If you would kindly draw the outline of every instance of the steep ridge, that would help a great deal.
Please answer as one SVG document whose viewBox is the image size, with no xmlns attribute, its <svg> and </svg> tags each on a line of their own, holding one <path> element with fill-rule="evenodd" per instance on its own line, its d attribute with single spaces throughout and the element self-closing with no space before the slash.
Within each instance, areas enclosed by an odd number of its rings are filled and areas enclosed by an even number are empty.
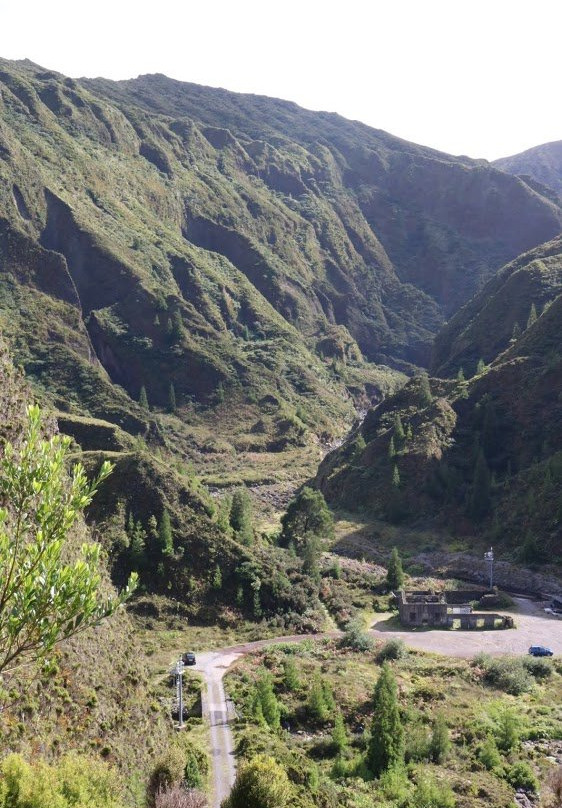
<svg viewBox="0 0 562 808">
<path fill-rule="evenodd" d="M 530 180 L 545 186 L 539 191 L 545 193 L 544 187 L 551 189 L 555 192 L 554 199 L 558 194 L 558 201 L 562 200 L 562 141 L 555 141 L 531 148 L 521 153 L 493 161 L 493 165 L 502 170 L 522 177 L 526 181 Z"/>
<path fill-rule="evenodd" d="M 468 376 L 475 372 L 479 360 L 489 363 L 510 346 L 526 328 L 533 308 L 539 315 L 562 291 L 562 237 L 558 237 L 520 256 L 501 270 L 494 278 L 441 329 L 435 341 L 430 372 L 437 376 L 455 375 L 461 367 Z"/>
<path fill-rule="evenodd" d="M 210 403 L 220 386 L 234 396 L 240 388 L 258 399 L 272 392 L 291 407 L 302 406 L 320 433 L 351 414 L 341 379 L 333 374 L 327 361 L 382 362 L 399 367 L 428 363 L 431 339 L 443 318 L 469 297 L 496 267 L 559 230 L 559 208 L 523 182 L 482 163 L 443 155 L 333 115 L 311 113 L 285 102 L 226 93 L 149 75 L 130 82 L 75 81 L 27 62 L 0 63 L 2 141 L 0 212 L 16 230 L 65 258 L 64 273 L 94 352 L 90 359 L 135 400 L 145 385 L 150 403 L 165 408 L 171 383 L 179 400 Z M 310 367 L 314 396 L 322 404 L 315 409 L 298 378 L 303 367 Z M 258 347 L 279 360 L 272 368 L 262 360 Z M 64 399 L 64 384 L 54 372 L 51 384 Z"/>
<path fill-rule="evenodd" d="M 559 238 L 511 263 L 463 310 L 437 339 L 437 345 L 448 358 L 435 366 L 457 378 L 445 379 L 417 377 L 367 415 L 360 429 L 321 465 L 316 482 L 332 503 L 354 511 L 363 510 L 393 522 L 406 521 L 439 525 L 456 536 L 472 536 L 475 543 L 492 541 L 511 551 L 514 559 L 529 562 L 559 562 L 562 557 L 562 513 L 558 496 L 562 477 L 562 422 L 560 333 L 562 325 L 562 256 Z M 528 313 L 533 302 L 537 314 L 514 333 L 513 322 L 519 311 Z M 475 356 L 484 357 L 472 378 L 466 381 L 460 365 L 472 374 Z"/>
</svg>

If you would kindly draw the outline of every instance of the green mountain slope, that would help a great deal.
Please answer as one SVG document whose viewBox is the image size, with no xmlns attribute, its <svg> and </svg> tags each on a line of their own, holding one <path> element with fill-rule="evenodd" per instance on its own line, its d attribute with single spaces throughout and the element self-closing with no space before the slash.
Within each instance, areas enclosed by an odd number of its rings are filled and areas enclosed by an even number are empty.
<svg viewBox="0 0 562 808">
<path fill-rule="evenodd" d="M 431 379 L 429 397 L 419 376 L 368 414 L 359 431 L 321 464 L 316 482 L 331 503 L 353 510 L 364 510 L 394 522 L 405 520 L 445 526 L 455 535 L 477 535 L 511 550 L 516 560 L 557 563 L 562 557 L 562 513 L 559 494 L 562 481 L 562 356 L 560 350 L 562 312 L 560 240 L 553 241 L 507 266 L 455 319 L 467 324 L 438 337 L 437 345 L 453 345 L 451 360 L 439 367 L 455 373 L 461 360 L 483 354 L 488 360 L 471 379 Z M 519 336 L 513 337 L 513 312 L 527 289 L 543 294 L 545 306 Z M 533 298 L 525 297 L 525 311 Z"/>
<path fill-rule="evenodd" d="M 468 303 L 441 329 L 435 341 L 431 366 L 432 372 L 437 376 L 456 375 L 461 366 L 467 376 L 473 374 L 480 359 L 488 364 L 510 346 L 513 340 L 527 328 L 529 318 L 533 319 L 532 308 L 539 314 L 562 292 L 562 236 L 551 241 L 519 257 L 505 267 Z"/>
<path fill-rule="evenodd" d="M 525 179 L 529 178 L 555 191 L 559 199 L 562 199 L 562 141 L 555 141 L 531 148 L 521 153 L 494 161 L 493 165 L 509 173 L 520 176 Z"/>
<path fill-rule="evenodd" d="M 2 62 L 0 214 L 22 242 L 3 266 L 3 281 L 15 276 L 19 294 L 23 275 L 13 268 L 25 252 L 35 252 L 35 262 L 53 264 L 49 273 L 25 277 L 25 297 L 37 321 L 47 306 L 57 356 L 45 357 L 22 319 L 19 360 L 36 376 L 45 370 L 43 384 L 65 400 L 72 366 L 77 355 L 80 373 L 115 394 L 96 409 L 83 389 L 75 395 L 91 414 L 113 420 L 124 407 L 121 388 L 135 401 L 144 384 L 151 404 L 166 408 L 171 383 L 178 402 L 211 402 L 221 388 L 235 399 L 273 394 L 290 407 L 303 406 L 317 431 L 328 431 L 351 410 L 342 397 L 344 386 L 321 357 L 348 362 L 424 363 L 441 318 L 467 299 L 494 268 L 559 230 L 560 210 L 522 182 L 482 163 L 452 158 L 334 116 L 308 112 L 288 103 L 209 90 L 155 76 L 122 83 L 99 81 L 76 82 L 27 62 Z M 21 310 L 21 301 L 14 301 L 10 314 Z"/>
</svg>

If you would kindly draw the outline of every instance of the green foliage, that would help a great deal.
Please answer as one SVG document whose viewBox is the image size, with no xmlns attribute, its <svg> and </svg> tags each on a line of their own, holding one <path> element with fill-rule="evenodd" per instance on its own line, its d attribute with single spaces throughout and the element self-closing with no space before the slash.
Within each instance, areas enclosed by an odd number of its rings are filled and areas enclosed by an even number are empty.
<svg viewBox="0 0 562 808">
<path fill-rule="evenodd" d="M 322 678 L 317 674 L 313 680 L 308 696 L 307 703 L 307 713 L 314 721 L 322 722 L 326 720 L 328 716 L 328 707 L 326 703 L 325 694 Z"/>
<path fill-rule="evenodd" d="M 546 679 L 552 676 L 553 672 L 552 660 L 546 658 L 532 657 L 526 657 L 523 661 L 524 666 L 535 679 L 542 680 Z"/>
<path fill-rule="evenodd" d="M 167 749 L 165 754 L 157 762 L 152 771 L 147 788 L 148 803 L 152 804 L 156 795 L 160 792 L 168 789 L 181 783 L 183 779 L 185 772 L 186 761 L 184 752 L 177 746 L 171 744 Z"/>
<path fill-rule="evenodd" d="M 174 384 L 170 382 L 168 398 L 168 412 L 175 413 L 177 409 L 175 389 Z"/>
<path fill-rule="evenodd" d="M 203 784 L 203 778 L 202 778 L 197 757 L 192 751 L 188 751 L 184 771 L 184 778 L 185 785 L 189 788 L 197 789 L 202 788 Z"/>
<path fill-rule="evenodd" d="M 428 375 L 424 371 L 416 377 L 418 389 L 418 398 L 420 405 L 424 407 L 430 405 L 433 399 Z"/>
<path fill-rule="evenodd" d="M 403 444 L 405 438 L 405 434 L 401 418 L 399 413 L 396 413 L 394 420 L 394 437 L 399 446 Z"/>
<path fill-rule="evenodd" d="M 219 564 L 217 564 L 214 569 L 211 581 L 211 585 L 213 589 L 218 590 L 222 588 L 223 579 L 222 578 L 222 573 L 221 568 Z"/>
<path fill-rule="evenodd" d="M 111 615 L 130 594 L 136 583 L 134 577 L 120 596 L 102 601 L 99 596 L 100 578 L 99 570 L 100 546 L 92 544 L 83 544 L 77 561 L 66 563 L 68 536 L 85 507 L 91 502 L 98 485 L 111 471 L 110 463 L 104 463 L 96 479 L 88 484 L 83 466 L 75 464 L 69 480 L 65 465 L 70 447 L 70 439 L 57 435 L 47 441 L 41 438 L 41 413 L 36 405 L 27 408 L 28 419 L 23 441 L 18 449 L 7 442 L 0 466 L 0 490 L 5 506 L 0 511 L 0 673 L 32 659 L 39 659 L 49 654 L 55 645 Z"/>
<path fill-rule="evenodd" d="M 346 626 L 340 642 L 343 647 L 348 647 L 356 651 L 367 652 L 373 649 L 374 644 L 374 640 L 372 636 L 368 634 L 364 627 L 363 621 L 358 616 L 349 621 Z"/>
<path fill-rule="evenodd" d="M 267 724 L 271 729 L 276 730 L 280 728 L 280 708 L 274 692 L 272 678 L 269 673 L 263 672 L 256 683 L 256 692 L 263 716 Z"/>
<path fill-rule="evenodd" d="M 262 755 L 258 755 L 240 768 L 230 795 L 222 804 L 222 808 L 284 808 L 293 804 L 295 795 L 286 773 L 282 768 L 273 758 Z"/>
<path fill-rule="evenodd" d="M 507 706 L 500 710 L 495 720 L 494 733 L 497 747 L 504 752 L 509 752 L 518 747 L 521 731 L 521 721 L 517 714 Z"/>
<path fill-rule="evenodd" d="M 292 657 L 287 657 L 283 663 L 283 684 L 287 691 L 291 692 L 295 692 L 299 690 L 301 686 L 300 680 L 295 662 Z"/>
<path fill-rule="evenodd" d="M 537 320 L 537 312 L 536 308 L 535 303 L 532 303 L 527 321 L 527 325 L 526 326 L 528 330 Z"/>
<path fill-rule="evenodd" d="M 173 544 L 173 536 L 170 517 L 168 510 L 164 508 L 158 527 L 158 541 L 161 554 L 165 556 L 172 556 L 174 551 Z"/>
<path fill-rule="evenodd" d="M 491 503 L 490 490 L 491 492 L 491 478 L 488 466 L 483 452 L 481 449 L 478 453 L 475 467 L 469 507 L 470 515 L 477 520 L 481 519 L 488 513 Z"/>
<path fill-rule="evenodd" d="M 235 491 L 233 495 L 230 509 L 229 520 L 230 525 L 239 541 L 249 546 L 253 540 L 252 513 L 252 508 L 251 501 L 246 489 L 242 488 Z"/>
<path fill-rule="evenodd" d="M 388 457 L 391 459 L 395 457 L 396 455 L 396 451 L 394 437 L 392 435 L 389 444 L 388 453 Z"/>
<path fill-rule="evenodd" d="M 377 655 L 377 661 L 381 663 L 387 660 L 396 660 L 401 659 L 407 655 L 407 650 L 405 644 L 401 639 L 393 638 L 394 639 L 387 640 Z"/>
<path fill-rule="evenodd" d="M 424 773 L 419 779 L 414 793 L 409 804 L 409 808 L 454 808 L 456 802 L 454 794 L 450 786 L 446 783 L 441 782 Z"/>
<path fill-rule="evenodd" d="M 40 760 L 30 764 L 18 755 L 12 754 L 4 758 L 0 764 L 0 808 L 122 808 L 123 804 L 115 775 L 104 763 L 74 754 L 63 757 L 55 764 L 49 764 Z"/>
<path fill-rule="evenodd" d="M 337 754 L 341 755 L 348 746 L 348 738 L 344 722 L 343 717 L 340 711 L 337 711 L 335 716 L 331 739 L 334 748 Z"/>
<path fill-rule="evenodd" d="M 532 689 L 533 685 L 533 681 L 526 667 L 521 659 L 517 658 L 513 659 L 505 658 L 491 659 L 489 658 L 484 661 L 484 681 L 488 684 L 504 691 L 512 695 L 519 695 Z"/>
<path fill-rule="evenodd" d="M 437 716 L 433 724 L 430 746 L 430 755 L 434 763 L 438 764 L 442 764 L 447 757 L 450 750 L 451 745 L 447 723 L 444 715 L 440 713 Z"/>
<path fill-rule="evenodd" d="M 486 367 L 484 360 L 480 358 L 477 364 L 476 373 L 476 375 L 479 375 L 483 373 Z"/>
<path fill-rule="evenodd" d="M 491 737 L 487 737 L 483 744 L 478 748 L 478 758 L 485 768 L 490 771 L 501 771 L 502 767 L 502 758 L 498 750 L 495 740 Z"/>
<path fill-rule="evenodd" d="M 389 561 L 387 571 L 386 582 L 388 589 L 392 591 L 402 589 L 404 582 L 404 576 L 401 559 L 397 548 L 393 547 Z"/>
<path fill-rule="evenodd" d="M 515 788 L 535 793 L 539 791 L 539 782 L 530 765 L 524 761 L 518 761 L 508 768 L 506 772 L 506 778 L 511 785 Z"/>
<path fill-rule="evenodd" d="M 316 572 L 318 558 L 322 543 L 333 538 L 334 532 L 332 515 L 328 508 L 321 492 L 305 486 L 300 492 L 289 504 L 287 510 L 281 519 L 282 529 L 281 541 L 284 546 L 293 545 L 298 555 L 305 560 L 305 572 Z"/>
<path fill-rule="evenodd" d="M 383 772 L 390 768 L 402 764 L 404 757 L 404 732 L 400 717 L 396 681 L 388 664 L 384 663 L 374 691 L 374 715 L 371 730 L 371 735 L 367 751 L 367 764 L 371 772 L 378 778 Z"/>
<path fill-rule="evenodd" d="M 139 398 L 139 405 L 145 410 L 149 411 L 149 406 L 146 389 L 145 385 L 142 385 L 140 389 Z"/>
<path fill-rule="evenodd" d="M 392 487 L 397 490 L 400 486 L 401 482 L 400 474 L 397 465 L 394 465 L 393 469 L 392 478 Z"/>
</svg>

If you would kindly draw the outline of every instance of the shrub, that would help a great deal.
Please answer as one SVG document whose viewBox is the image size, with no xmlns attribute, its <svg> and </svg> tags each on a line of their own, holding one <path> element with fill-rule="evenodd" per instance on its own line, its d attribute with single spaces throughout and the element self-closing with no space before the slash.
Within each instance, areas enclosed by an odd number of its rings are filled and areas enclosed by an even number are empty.
<svg viewBox="0 0 562 808">
<path fill-rule="evenodd" d="M 430 754 L 430 741 L 427 729 L 422 723 L 416 723 L 408 726 L 405 741 L 405 760 L 407 763 L 412 762 L 420 762 L 429 760 Z"/>
<path fill-rule="evenodd" d="M 10 754 L 0 763 L 0 804 L 14 808 L 44 808 L 49 805 L 58 808 L 90 808 L 94 805 L 98 808 L 121 808 L 116 779 L 107 765 L 80 755 L 71 754 L 50 765 L 42 761 L 29 764 L 18 755 Z"/>
<path fill-rule="evenodd" d="M 240 769 L 230 795 L 223 803 L 223 808 L 283 808 L 293 803 L 294 792 L 286 773 L 273 758 L 263 755 L 258 755 Z"/>
<path fill-rule="evenodd" d="M 433 762 L 439 764 L 445 760 L 450 750 L 450 746 L 449 731 L 444 716 L 441 714 L 436 717 L 433 727 L 429 750 Z"/>
<path fill-rule="evenodd" d="M 350 648 L 357 651 L 366 652 L 372 650 L 374 644 L 374 640 L 365 630 L 362 622 L 359 618 L 355 618 L 348 623 L 345 629 L 344 634 L 340 642 L 341 646 Z"/>
<path fill-rule="evenodd" d="M 155 798 L 155 808 L 207 808 L 208 803 L 205 795 L 198 791 L 191 789 L 185 789 L 179 786 L 174 787 L 174 788 L 164 791 L 158 793 Z"/>
<path fill-rule="evenodd" d="M 492 738 L 488 738 L 478 750 L 477 755 L 479 760 L 488 771 L 497 771 L 501 769 L 502 765 L 502 759 L 495 742 Z"/>
<path fill-rule="evenodd" d="M 527 791 L 538 792 L 539 783 L 534 773 L 529 764 L 523 761 L 519 761 L 509 767 L 506 773 L 506 778 L 511 785 L 515 788 L 520 788 Z"/>
<path fill-rule="evenodd" d="M 450 808 L 454 808 L 456 803 L 454 794 L 448 783 L 441 783 L 434 779 L 424 775 L 419 781 L 412 797 L 407 806 L 413 808 Z"/>
<path fill-rule="evenodd" d="M 157 794 L 168 790 L 175 786 L 179 785 L 183 779 L 184 775 L 186 761 L 183 753 L 178 747 L 170 746 L 165 755 L 156 764 L 150 777 L 147 789 L 147 801 L 149 805 L 154 805 Z"/>
<path fill-rule="evenodd" d="M 532 689 L 533 681 L 521 659 L 494 659 L 485 663 L 484 681 L 487 683 L 512 695 L 519 695 Z"/>
<path fill-rule="evenodd" d="M 387 660 L 397 660 L 402 658 L 407 655 L 407 650 L 404 643 L 401 639 L 388 639 L 380 650 L 377 655 L 377 660 L 381 663 Z"/>
<path fill-rule="evenodd" d="M 550 660 L 542 658 L 529 657 L 524 659 L 523 665 L 535 679 L 545 679 L 551 676 L 553 672 L 552 664 Z"/>
</svg>

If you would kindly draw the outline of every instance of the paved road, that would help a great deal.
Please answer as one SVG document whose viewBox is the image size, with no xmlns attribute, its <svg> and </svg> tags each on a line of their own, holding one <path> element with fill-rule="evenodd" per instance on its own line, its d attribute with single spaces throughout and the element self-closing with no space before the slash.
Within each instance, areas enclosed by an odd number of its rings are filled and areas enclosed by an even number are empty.
<svg viewBox="0 0 562 808">
<path fill-rule="evenodd" d="M 401 638 L 408 646 L 453 657 L 471 657 L 481 651 L 494 655 L 511 654 L 525 654 L 531 644 L 550 646 L 556 655 L 562 654 L 562 619 L 545 614 L 539 605 L 525 599 L 516 599 L 519 612 L 515 617 L 516 629 L 489 631 L 399 630 L 387 627 L 389 615 L 379 615 L 369 632 L 378 639 Z M 240 657 L 271 644 L 303 641 L 310 638 L 327 638 L 339 636 L 339 631 L 315 635 L 294 635 L 254 642 L 198 654 L 196 669 L 202 672 L 206 682 L 208 698 L 208 712 L 211 734 L 214 792 L 212 802 L 213 808 L 219 808 L 222 801 L 229 793 L 235 778 L 235 761 L 233 736 L 227 721 L 227 708 L 223 682 L 224 675 L 230 666 Z"/>
</svg>

